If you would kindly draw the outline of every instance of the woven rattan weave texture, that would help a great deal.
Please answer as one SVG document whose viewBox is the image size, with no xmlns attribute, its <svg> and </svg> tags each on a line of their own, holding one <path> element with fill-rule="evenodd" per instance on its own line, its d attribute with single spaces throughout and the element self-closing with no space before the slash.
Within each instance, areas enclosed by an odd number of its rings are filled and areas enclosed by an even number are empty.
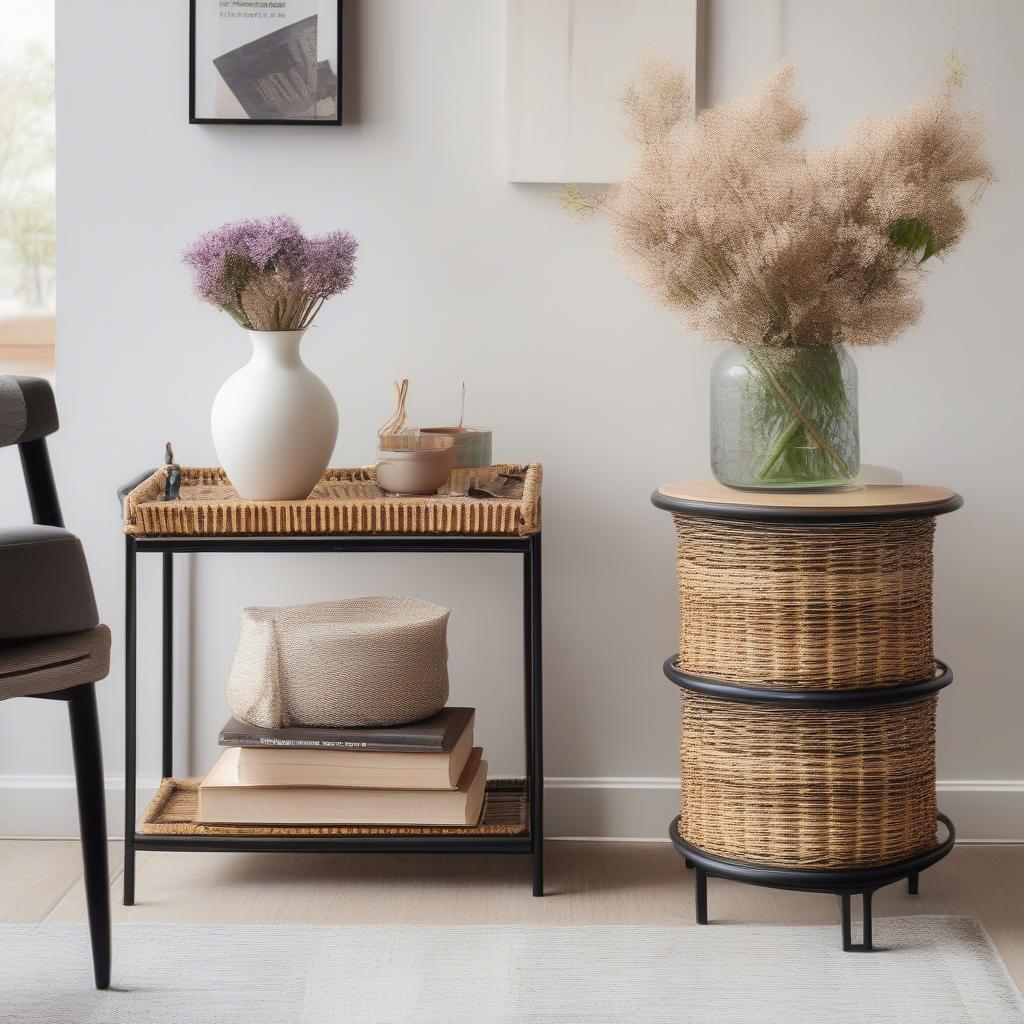
<svg viewBox="0 0 1024 1024">
<path fill-rule="evenodd" d="M 791 868 L 853 869 L 892 863 L 923 853 L 936 843 L 935 755 L 934 750 L 936 695 L 878 708 L 829 710 L 784 708 L 725 701 L 683 691 L 681 762 L 683 809 L 678 832 L 688 842 L 715 855 L 747 862 Z"/>
<path fill-rule="evenodd" d="M 933 672 L 932 617 L 932 549 L 934 518 L 910 518 L 861 523 L 796 524 L 741 521 L 675 514 L 680 607 L 679 668 L 688 673 L 742 684 L 790 689 L 859 689 L 928 679 Z"/>
<path fill-rule="evenodd" d="M 161 468 L 126 495 L 124 510 L 124 532 L 138 536 L 169 536 L 403 534 L 529 535 L 540 531 L 541 465 L 534 463 L 454 470 L 441 494 L 422 497 L 400 497 L 385 493 L 377 486 L 374 468 L 329 469 L 307 499 L 292 501 L 251 501 L 239 499 L 222 469 L 183 467 L 180 497 L 174 501 L 164 501 L 165 471 Z M 485 487 L 503 473 L 523 477 L 522 498 L 470 498 L 466 492 L 470 486 Z"/>
<path fill-rule="evenodd" d="M 688 675 L 777 695 L 761 701 L 683 688 L 679 836 L 698 850 L 741 863 L 796 870 L 865 870 L 912 859 L 936 847 L 935 744 L 936 693 L 892 702 L 892 688 L 935 679 L 932 626 L 933 516 L 909 508 L 924 490 L 938 492 L 936 512 L 959 507 L 958 495 L 933 488 L 889 488 L 884 514 L 876 504 L 857 505 L 859 491 L 842 495 L 832 515 L 829 496 L 818 496 L 813 519 L 788 518 L 788 505 L 773 495 L 752 511 L 746 494 L 717 493 L 686 508 L 695 484 L 685 481 L 669 504 L 676 528 L 680 616 L 679 671 Z M 815 692 L 878 693 L 885 687 L 885 702 L 828 706 Z M 708 506 L 722 501 L 722 513 Z"/>
</svg>

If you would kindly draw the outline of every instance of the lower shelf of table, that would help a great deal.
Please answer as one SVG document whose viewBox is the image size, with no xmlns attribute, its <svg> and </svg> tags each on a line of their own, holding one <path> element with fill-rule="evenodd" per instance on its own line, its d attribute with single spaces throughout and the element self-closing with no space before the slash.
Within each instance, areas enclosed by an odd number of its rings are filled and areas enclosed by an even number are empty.
<svg viewBox="0 0 1024 1024">
<path fill-rule="evenodd" d="M 140 848 L 165 849 L 180 847 L 203 849 L 377 850 L 382 849 L 531 852 L 532 840 L 529 829 L 529 801 L 525 779 L 489 779 L 480 821 L 474 826 L 401 826 L 327 825 L 320 826 L 222 825 L 197 822 L 198 779 L 165 779 L 143 813 L 133 842 Z"/>
</svg>

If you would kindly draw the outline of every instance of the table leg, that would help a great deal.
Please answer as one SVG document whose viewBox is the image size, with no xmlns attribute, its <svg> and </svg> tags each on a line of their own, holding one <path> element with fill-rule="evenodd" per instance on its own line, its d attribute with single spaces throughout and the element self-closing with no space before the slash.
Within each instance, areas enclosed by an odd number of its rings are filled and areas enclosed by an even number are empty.
<svg viewBox="0 0 1024 1024">
<path fill-rule="evenodd" d="M 862 913 L 862 940 L 859 944 L 853 941 L 852 930 L 851 894 L 845 893 L 840 893 L 842 947 L 844 952 L 873 952 L 872 919 L 872 890 L 865 890 L 862 894 L 863 915 Z"/>
<path fill-rule="evenodd" d="M 135 875 L 135 859 L 134 838 L 136 823 L 136 645 L 137 618 L 136 609 L 136 547 L 134 538 L 129 534 L 126 538 L 125 565 L 125 747 L 125 779 L 124 802 L 125 811 L 123 877 L 123 905 L 128 906 L 134 905 Z"/>
<path fill-rule="evenodd" d="M 543 810 L 544 784 L 542 714 L 542 628 L 541 539 L 539 533 L 530 537 L 530 547 L 524 555 L 524 626 L 525 718 L 527 790 L 529 803 L 529 821 L 532 844 L 532 883 L 534 896 L 542 896 L 544 892 L 544 843 Z"/>
<path fill-rule="evenodd" d="M 696 864 L 694 877 L 695 889 L 695 919 L 697 924 L 702 925 L 708 924 L 707 894 L 707 875 L 704 869 Z"/>
<path fill-rule="evenodd" d="M 173 580 L 173 554 L 165 551 L 162 555 L 162 756 L 162 778 L 169 778 L 173 776 Z"/>
</svg>

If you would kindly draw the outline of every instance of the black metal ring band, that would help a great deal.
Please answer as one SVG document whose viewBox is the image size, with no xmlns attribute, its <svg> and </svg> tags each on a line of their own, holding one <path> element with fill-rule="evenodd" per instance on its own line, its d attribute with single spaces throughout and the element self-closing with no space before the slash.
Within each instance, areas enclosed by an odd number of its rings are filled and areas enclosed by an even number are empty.
<svg viewBox="0 0 1024 1024">
<path fill-rule="evenodd" d="M 867 689 L 847 690 L 792 690 L 745 686 L 688 674 L 676 668 L 677 655 L 666 660 L 663 667 L 665 676 L 676 685 L 690 691 L 734 702 L 808 708 L 856 708 L 897 703 L 915 699 L 937 691 L 949 685 L 953 680 L 952 670 L 943 662 L 936 660 L 937 671 L 933 678 L 913 683 Z"/>
<path fill-rule="evenodd" d="M 869 509 L 835 510 L 825 514 L 819 509 L 785 506 L 725 504 L 670 497 L 657 490 L 651 494 L 651 502 L 655 507 L 674 513 L 693 516 L 744 521 L 759 521 L 824 525 L 839 525 L 911 518 L 933 517 L 955 511 L 964 505 L 962 495 L 954 494 L 948 499 L 923 505 L 873 511 Z"/>
<path fill-rule="evenodd" d="M 708 853 L 683 840 L 678 833 L 679 816 L 673 819 L 669 829 L 669 835 L 676 849 L 686 858 L 711 875 L 777 888 L 842 894 L 872 890 L 924 870 L 947 855 L 955 844 L 956 832 L 953 823 L 946 815 L 939 813 L 936 819 L 948 830 L 945 840 L 931 849 L 913 858 L 873 868 L 851 869 L 791 869 L 764 866 L 720 857 Z"/>
</svg>

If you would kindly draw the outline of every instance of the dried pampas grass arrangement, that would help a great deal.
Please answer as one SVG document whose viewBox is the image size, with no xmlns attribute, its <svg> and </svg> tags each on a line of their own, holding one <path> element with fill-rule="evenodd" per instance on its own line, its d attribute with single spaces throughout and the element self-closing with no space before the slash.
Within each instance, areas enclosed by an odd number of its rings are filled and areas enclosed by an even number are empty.
<svg viewBox="0 0 1024 1024">
<path fill-rule="evenodd" d="M 885 343 L 916 322 L 922 309 L 918 288 L 927 260 L 947 254 L 964 235 L 968 208 L 995 175 L 983 151 L 984 129 L 979 117 L 959 110 L 953 92 L 962 80 L 963 64 L 956 60 L 943 87 L 894 118 L 864 120 L 838 145 L 814 149 L 800 143 L 807 112 L 792 95 L 793 68 L 781 66 L 753 97 L 705 110 L 694 121 L 684 118 L 691 90 L 685 74 L 664 62 L 648 62 L 624 92 L 623 102 L 640 157 L 631 175 L 600 198 L 570 186 L 563 200 L 578 215 L 603 210 L 613 222 L 619 251 L 639 280 L 693 331 L 763 350 L 838 344 L 873 345 Z"/>
</svg>

